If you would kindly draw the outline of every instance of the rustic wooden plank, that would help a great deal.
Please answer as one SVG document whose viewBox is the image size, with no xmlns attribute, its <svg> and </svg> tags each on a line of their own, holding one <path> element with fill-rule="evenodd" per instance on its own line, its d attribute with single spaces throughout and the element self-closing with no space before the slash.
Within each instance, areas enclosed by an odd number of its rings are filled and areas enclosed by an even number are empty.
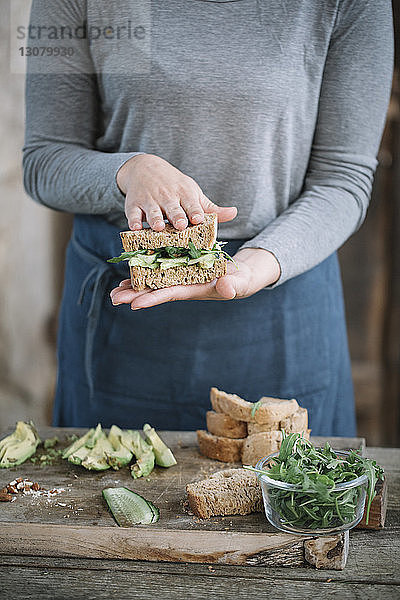
<svg viewBox="0 0 400 600">
<path fill-rule="evenodd" d="M 318 569 L 326 569 L 343 570 L 346 565 L 349 551 L 349 532 L 347 531 L 340 535 L 319 537 L 304 541 L 305 555 L 305 560 L 310 564 Z"/>
<path fill-rule="evenodd" d="M 399 587 L 392 585 L 362 584 L 349 582 L 336 582 L 330 576 L 321 581 L 303 581 L 271 576 L 258 580 L 227 574 L 222 577 L 217 577 L 204 566 L 204 574 L 198 574 L 194 579 L 191 575 L 161 574 L 138 573 L 134 580 L 131 573 L 120 572 L 117 564 L 105 571 L 85 569 L 71 571 L 14 567 L 2 571 L 1 586 L 6 593 L 14 598 L 50 600 L 64 600 L 69 597 L 77 600 L 128 599 L 153 600 L 158 597 L 173 600 L 205 600 L 211 597 L 223 599 L 234 597 L 240 600 L 248 600 L 249 596 L 274 600 L 286 600 L 290 598 L 302 598 L 317 597 L 322 600 L 334 598 L 349 600 L 356 598 L 391 600 L 399 597 Z"/>
<path fill-rule="evenodd" d="M 269 577 L 285 580 L 290 579 L 324 581 L 328 578 L 332 578 L 336 581 L 350 581 L 354 583 L 371 583 L 400 585 L 400 573 L 398 567 L 398 540 L 400 526 L 398 526 L 392 531 L 386 529 L 380 532 L 358 531 L 351 532 L 350 539 L 350 553 L 346 569 L 342 571 L 324 571 L 308 568 L 294 567 L 289 570 L 285 567 L 229 566 L 217 564 L 212 565 L 214 577 L 225 577 L 234 574 L 239 577 L 262 579 Z M 2 573 L 8 567 L 24 566 L 29 569 L 34 568 L 51 571 L 52 569 L 73 571 L 85 569 L 96 570 L 113 570 L 118 564 L 118 572 L 126 572 L 131 574 L 132 580 L 144 573 L 163 574 L 189 575 L 195 577 L 204 573 L 208 567 L 202 564 L 190 563 L 178 563 L 133 561 L 123 560 L 95 559 L 40 557 L 14 555 L 0 556 L 0 568 Z M 396 521 L 400 525 L 400 514 Z"/>
<path fill-rule="evenodd" d="M 216 564 L 212 566 L 214 570 L 213 576 L 230 577 L 264 578 L 269 576 L 283 582 L 288 576 L 288 571 L 292 580 L 315 580 L 322 581 L 326 578 L 333 578 L 335 582 L 340 581 L 345 582 L 372 583 L 400 585 L 398 542 L 400 530 L 400 508 L 399 504 L 400 488 L 400 449 L 381 449 L 369 448 L 367 453 L 384 467 L 390 480 L 389 493 L 389 507 L 386 528 L 380 532 L 362 531 L 352 531 L 350 537 L 350 553 L 346 568 L 343 572 L 323 571 L 293 567 L 289 572 L 286 568 L 274 567 L 225 566 Z M 0 556 L 0 562 L 2 574 L 12 567 L 24 564 L 27 568 L 26 579 L 22 577 L 21 584 L 31 581 L 31 569 L 41 571 L 54 569 L 65 570 L 72 575 L 73 570 L 85 569 L 100 570 L 115 570 L 115 561 L 106 560 L 59 558 L 16 556 L 14 552 L 9 556 Z M 163 574 L 178 576 L 186 575 L 195 579 L 203 573 L 204 565 L 191 563 L 153 563 L 149 562 L 118 560 L 118 572 L 126 571 L 134 581 L 150 573 L 152 577 L 158 577 Z M 32 546 L 36 541 L 32 540 Z"/>
<path fill-rule="evenodd" d="M 323 447 L 327 440 L 333 448 L 337 450 L 343 450 L 356 449 L 361 451 L 361 454 L 364 454 L 366 449 L 366 441 L 364 437 L 351 437 L 347 438 L 343 437 L 334 437 L 332 438 L 320 436 L 311 436 L 310 440 L 314 446 L 319 447 Z"/>
<path fill-rule="evenodd" d="M 266 534 L 208 531 L 191 532 L 167 530 L 161 531 L 151 527 L 139 526 L 134 528 L 94 527 L 77 527 L 61 525 L 8 523 L 3 522 L 0 531 L 0 554 L 24 554 L 44 556 L 95 558 L 111 558 L 153 561 L 194 562 L 226 564 L 297 566 L 304 564 L 303 544 L 306 537 L 287 534 L 281 532 Z"/>
<path fill-rule="evenodd" d="M 387 494 L 387 506 L 388 510 L 400 510 L 400 449 L 388 448 L 367 447 L 366 452 L 366 456 L 374 459 L 384 468 L 387 481 L 387 485 L 388 489 Z M 389 511 L 385 524 L 386 528 L 391 522 L 391 515 Z"/>
<path fill-rule="evenodd" d="M 376 460 L 378 464 L 382 466 L 386 470 L 392 472 L 400 472 L 400 448 L 387 448 L 367 446 L 365 456 Z"/>
<path fill-rule="evenodd" d="M 282 564 L 295 565 L 303 564 L 303 546 L 298 537 L 294 535 L 291 552 L 287 552 L 287 544 L 281 551 L 281 546 L 257 545 L 261 538 L 278 540 L 281 534 L 269 525 L 263 513 L 241 517 L 225 517 L 202 521 L 187 513 L 184 506 L 186 482 L 204 478 L 214 471 L 231 466 L 202 457 L 198 451 L 194 432 L 162 432 L 162 436 L 177 456 L 178 465 L 170 469 L 157 469 L 149 478 L 133 481 L 127 468 L 116 472 L 89 472 L 60 459 L 52 466 L 42 467 L 29 463 L 0 473 L 0 477 L 8 476 L 4 483 L 17 475 L 27 476 L 50 488 L 63 486 L 66 491 L 53 498 L 21 496 L 16 502 L 2 506 L 0 517 L 0 527 L 4 540 L 3 546 L 4 552 L 33 553 L 31 539 L 47 540 L 50 550 L 45 550 L 42 541 L 34 547 L 37 554 L 91 556 L 126 558 L 125 550 L 130 558 L 156 560 L 172 560 L 199 560 L 207 562 L 207 556 L 210 552 L 210 539 L 217 540 L 212 549 L 222 553 L 217 559 L 227 564 L 232 560 L 244 564 L 278 565 Z M 127 531 L 116 526 L 101 497 L 101 490 L 111 485 L 126 485 L 142 494 L 161 507 L 161 520 L 149 528 L 151 543 L 143 534 L 144 528 L 129 529 L 129 538 L 126 542 Z M 344 448 L 363 443 L 359 440 L 345 440 L 337 438 L 330 441 L 335 448 Z M 55 433 L 66 443 L 66 431 L 50 429 L 41 432 L 43 437 L 52 437 Z M 159 539 L 176 540 L 169 545 L 176 550 L 177 557 L 161 544 Z M 248 546 L 237 543 L 237 549 L 232 540 L 239 541 L 238 535 L 243 535 L 248 541 Z M 196 539 L 203 538 L 203 546 L 187 542 L 189 538 Z M 41 523 L 47 524 L 41 532 L 38 528 Z M 153 546 L 152 554 L 148 552 L 148 545 Z M 19 547 L 14 543 L 16 531 Z M 10 523 L 14 532 L 10 539 Z M 327 438 L 316 441 L 323 444 Z M 191 557 L 186 556 L 187 546 Z M 159 545 L 153 545 L 153 537 Z"/>
<path fill-rule="evenodd" d="M 42 466 L 33 464 L 29 461 L 18 467 L 0 471 L 0 488 L 17 476 L 26 477 L 33 481 L 37 481 L 47 489 L 62 488 L 66 490 L 52 498 L 30 496 L 18 497 L 17 501 L 10 504 L 4 504 L 0 513 L 0 521 L 10 522 L 66 524 L 75 525 L 107 527 L 115 525 L 106 505 L 101 496 L 101 492 L 105 487 L 124 486 L 134 490 L 156 504 L 161 509 L 161 518 L 154 528 L 218 531 L 227 530 L 260 533 L 272 533 L 276 531 L 268 522 L 262 512 L 244 517 L 239 516 L 221 517 L 204 520 L 197 519 L 188 513 L 185 505 L 186 497 L 185 484 L 207 478 L 212 472 L 238 465 L 211 460 L 201 455 L 198 450 L 195 432 L 160 432 L 161 436 L 172 449 L 179 463 L 170 469 L 156 468 L 152 474 L 146 479 L 133 480 L 127 467 L 118 471 L 109 470 L 102 472 L 88 471 L 81 467 L 73 465 L 60 458 L 51 466 Z M 68 445 L 67 436 L 76 433 L 81 436 L 86 429 L 68 429 L 42 428 L 39 433 L 43 439 L 57 435 L 61 441 L 60 448 Z M 336 448 L 361 447 L 363 442 L 360 438 L 332 438 L 331 442 Z M 318 443 L 323 444 L 329 438 L 318 438 Z"/>
</svg>

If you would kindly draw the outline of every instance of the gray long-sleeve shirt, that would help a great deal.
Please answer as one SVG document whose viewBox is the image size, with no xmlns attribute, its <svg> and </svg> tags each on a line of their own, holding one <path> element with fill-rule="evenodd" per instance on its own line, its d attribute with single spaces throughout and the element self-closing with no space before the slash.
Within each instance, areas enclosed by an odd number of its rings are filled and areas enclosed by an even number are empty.
<svg viewBox="0 0 400 600">
<path fill-rule="evenodd" d="M 313 267 L 338 248 L 362 223 L 367 208 L 390 91 L 393 47 L 391 4 L 389 0 L 140 0 L 33 0 L 31 24 L 44 26 L 43 30 L 33 29 L 26 45 L 74 47 L 74 58 L 30 57 L 26 91 L 27 123 L 24 153 L 24 177 L 26 190 L 36 200 L 55 209 L 78 213 L 101 214 L 124 230 L 128 226 L 123 212 L 124 200 L 115 179 L 118 168 L 137 151 L 159 155 L 196 180 L 207 196 L 219 205 L 238 206 L 238 218 L 220 226 L 220 239 L 248 239 L 244 246 L 265 248 L 275 254 L 282 268 L 281 283 Z M 79 39 L 60 39 L 59 30 L 66 24 L 81 27 Z M 116 41 L 117 23 L 127 26 L 120 36 Z M 49 41 L 50 26 L 57 27 Z"/>
</svg>

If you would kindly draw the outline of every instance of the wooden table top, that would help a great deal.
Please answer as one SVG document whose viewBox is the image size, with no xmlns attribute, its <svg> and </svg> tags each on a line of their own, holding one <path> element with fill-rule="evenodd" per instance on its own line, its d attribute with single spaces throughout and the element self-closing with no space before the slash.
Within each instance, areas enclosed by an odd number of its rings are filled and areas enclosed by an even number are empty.
<svg viewBox="0 0 400 600">
<path fill-rule="evenodd" d="M 313 568 L 236 566 L 118 560 L 67 558 L 7 554 L 0 556 L 0 597 L 55 599 L 128 599 L 152 600 L 156 597 L 173 599 L 234 598 L 239 600 L 251 597 L 275 599 L 319 597 L 323 599 L 336 597 L 391 600 L 400 597 L 400 536 L 400 449 L 371 448 L 366 449 L 366 455 L 377 460 L 385 469 L 389 484 L 388 510 L 385 529 L 380 531 L 354 530 L 350 532 L 350 551 L 347 565 L 343 571 L 317 570 Z M 50 437 L 53 431 L 50 427 L 46 430 L 46 437 Z"/>
</svg>

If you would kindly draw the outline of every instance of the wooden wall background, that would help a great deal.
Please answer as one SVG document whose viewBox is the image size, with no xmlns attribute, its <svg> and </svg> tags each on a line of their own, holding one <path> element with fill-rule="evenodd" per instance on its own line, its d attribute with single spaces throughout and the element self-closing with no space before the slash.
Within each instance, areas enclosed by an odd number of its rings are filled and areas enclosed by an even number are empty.
<svg viewBox="0 0 400 600">
<path fill-rule="evenodd" d="M 57 310 L 61 294 L 63 274 L 63 255 L 71 224 L 70 217 L 38 206 L 26 197 L 22 188 L 21 149 L 23 142 L 23 76 L 10 74 L 8 58 L 8 0 L 0 0 L 0 104 L 2 108 L 0 123 L 0 198 L 1 206 L 0 239 L 0 428 L 11 425 L 18 419 L 32 419 L 38 424 L 49 424 L 51 417 L 51 409 L 55 378 L 55 345 Z M 399 65 L 397 60 L 392 97 L 385 131 L 379 155 L 379 162 L 370 209 L 365 223 L 358 233 L 349 240 L 340 251 L 356 397 L 359 434 L 367 437 L 368 444 L 400 445 L 400 177 L 400 98 Z M 400 0 L 394 0 L 397 54 L 399 58 Z"/>
<path fill-rule="evenodd" d="M 370 207 L 364 225 L 340 250 L 350 347 L 357 406 L 357 419 L 360 434 L 366 436 L 369 444 L 400 445 L 400 218 L 400 0 L 394 0 L 393 6 L 395 29 L 395 68 L 391 100 L 385 129 L 378 157 L 379 161 Z"/>
</svg>

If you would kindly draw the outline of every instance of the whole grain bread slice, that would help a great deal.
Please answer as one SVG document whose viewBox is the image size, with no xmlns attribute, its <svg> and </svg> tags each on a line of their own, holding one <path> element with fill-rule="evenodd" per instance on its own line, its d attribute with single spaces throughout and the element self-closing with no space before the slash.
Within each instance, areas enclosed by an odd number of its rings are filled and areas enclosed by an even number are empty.
<svg viewBox="0 0 400 600">
<path fill-rule="evenodd" d="M 278 451 L 280 447 L 282 439 L 282 431 L 269 431 L 267 432 L 261 432 L 248 436 L 244 442 L 241 456 L 243 464 L 255 466 L 255 465 L 260 459 Z"/>
<path fill-rule="evenodd" d="M 220 257 L 215 260 L 213 267 L 209 268 L 201 268 L 198 264 L 190 265 L 182 265 L 166 269 L 152 269 L 138 266 L 130 267 L 131 281 L 132 288 L 136 291 L 141 291 L 148 288 L 153 289 L 158 289 L 178 285 L 186 285 L 209 282 L 226 274 L 227 270 L 227 262 L 224 257 Z"/>
<path fill-rule="evenodd" d="M 202 518 L 208 518 L 212 516 L 225 515 L 245 515 L 262 510 L 262 496 L 261 489 L 255 474 L 244 469 L 228 469 L 221 471 L 215 473 L 207 479 L 196 483 L 188 484 L 186 488 L 190 507 L 194 514 Z"/>
<path fill-rule="evenodd" d="M 271 421 L 267 423 L 249 423 L 247 424 L 248 430 L 248 435 L 251 435 L 264 432 L 268 432 L 280 430 L 280 421 Z"/>
<path fill-rule="evenodd" d="M 283 436 L 282 431 L 268 431 L 266 432 L 262 432 L 250 435 L 244 440 L 241 458 L 243 464 L 255 466 L 260 459 L 270 455 L 271 454 L 279 451 Z M 310 436 L 310 430 L 308 430 L 299 432 L 308 440 Z"/>
<path fill-rule="evenodd" d="M 308 410 L 300 406 L 296 412 L 280 421 L 263 424 L 257 423 L 248 423 L 248 435 L 252 435 L 257 433 L 283 429 L 286 433 L 299 432 L 303 432 L 307 430 L 308 426 Z"/>
<path fill-rule="evenodd" d="M 238 421 L 232 418 L 228 415 L 224 413 L 218 413 L 214 411 L 207 411 L 206 418 L 207 428 L 209 432 L 217 436 L 221 436 L 231 438 L 245 438 L 247 435 L 247 423 L 243 421 Z"/>
<path fill-rule="evenodd" d="M 268 424 L 270 427 L 275 426 L 283 419 L 295 413 L 299 407 L 297 401 L 294 399 L 289 400 L 276 398 L 262 397 L 255 411 L 254 410 L 254 403 L 249 402 L 234 394 L 228 394 L 212 386 L 210 393 L 210 399 L 214 411 L 227 414 L 237 420 L 253 423 Z"/>
<path fill-rule="evenodd" d="M 205 215 L 203 223 L 196 225 L 190 225 L 185 229 L 181 231 L 176 229 L 170 224 L 166 223 L 164 231 L 158 232 L 148 228 L 135 231 L 125 231 L 120 233 L 123 247 L 126 252 L 142 249 L 149 249 L 162 248 L 168 246 L 187 248 L 190 240 L 197 249 L 212 249 L 215 243 L 217 235 L 218 218 L 215 213 Z"/>
<path fill-rule="evenodd" d="M 280 427 L 278 427 L 288 433 L 299 432 L 301 433 L 307 431 L 308 425 L 308 412 L 306 408 L 300 407 L 294 414 L 287 417 L 280 422 Z"/>
<path fill-rule="evenodd" d="M 203 455 L 211 459 L 218 460 L 222 462 L 241 462 L 241 452 L 244 440 L 242 439 L 236 439 L 214 435 L 204 430 L 199 430 L 196 432 L 200 451 Z"/>
</svg>

